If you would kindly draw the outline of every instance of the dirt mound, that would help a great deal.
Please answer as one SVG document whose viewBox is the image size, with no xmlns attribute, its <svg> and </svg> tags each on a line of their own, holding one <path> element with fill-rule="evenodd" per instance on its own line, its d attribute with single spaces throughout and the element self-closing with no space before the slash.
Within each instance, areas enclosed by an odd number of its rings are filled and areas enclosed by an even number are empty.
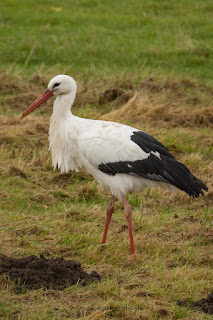
<svg viewBox="0 0 213 320">
<path fill-rule="evenodd" d="M 101 276 L 97 272 L 93 271 L 89 274 L 81 269 L 81 263 L 71 260 L 65 260 L 62 258 L 53 258 L 47 259 L 41 254 L 39 258 L 33 255 L 23 258 L 6 258 L 1 262 L 0 267 L 0 274 L 4 273 L 8 275 L 11 280 L 15 281 L 15 288 L 18 293 L 23 293 L 27 290 L 35 290 L 39 288 L 49 289 L 62 290 L 77 283 L 79 283 L 84 286 L 89 283 L 101 281 Z"/>
<path fill-rule="evenodd" d="M 213 291 L 206 297 L 208 298 L 204 298 L 198 301 L 195 301 L 191 302 L 186 300 L 184 301 L 180 301 L 182 300 L 177 301 L 177 303 L 180 307 L 181 306 L 198 309 L 200 311 L 207 313 L 213 314 Z"/>
</svg>

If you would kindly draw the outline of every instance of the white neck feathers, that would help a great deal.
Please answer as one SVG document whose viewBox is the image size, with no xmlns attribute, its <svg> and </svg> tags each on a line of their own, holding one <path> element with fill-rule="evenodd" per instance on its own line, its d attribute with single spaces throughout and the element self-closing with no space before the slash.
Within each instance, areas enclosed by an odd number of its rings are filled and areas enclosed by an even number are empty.
<svg viewBox="0 0 213 320">
<path fill-rule="evenodd" d="M 71 108 L 74 102 L 76 94 L 76 91 L 72 91 L 72 92 L 65 94 L 58 95 L 54 103 L 53 108 L 53 117 L 57 117 L 57 119 L 64 118 L 68 119 L 67 118 L 71 115 Z"/>
<path fill-rule="evenodd" d="M 76 91 L 73 91 L 67 94 L 62 94 L 57 97 L 54 103 L 53 109 L 53 113 L 50 120 L 49 135 L 49 143 L 52 156 L 52 161 L 54 168 L 58 167 L 63 172 L 67 172 L 70 170 L 75 170 L 77 171 L 80 164 L 75 160 L 78 155 L 77 138 L 76 139 L 77 132 L 75 129 L 75 123 L 74 119 L 77 118 L 71 114 L 71 108 L 75 98 Z"/>
</svg>

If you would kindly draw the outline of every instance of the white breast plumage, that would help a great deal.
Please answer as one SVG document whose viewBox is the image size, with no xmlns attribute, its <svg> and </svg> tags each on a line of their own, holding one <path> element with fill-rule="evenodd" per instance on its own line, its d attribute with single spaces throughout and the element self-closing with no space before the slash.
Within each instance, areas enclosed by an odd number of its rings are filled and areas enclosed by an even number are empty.
<svg viewBox="0 0 213 320">
<path fill-rule="evenodd" d="M 65 172 L 69 172 L 70 170 L 74 170 L 78 172 L 81 165 L 79 161 L 78 147 L 77 140 L 75 134 L 71 135 L 71 126 L 69 120 L 59 121 L 53 115 L 50 120 L 49 137 L 49 148 L 51 151 L 52 159 L 52 163 L 55 171 L 56 168 L 60 169 L 62 173 Z"/>
</svg>

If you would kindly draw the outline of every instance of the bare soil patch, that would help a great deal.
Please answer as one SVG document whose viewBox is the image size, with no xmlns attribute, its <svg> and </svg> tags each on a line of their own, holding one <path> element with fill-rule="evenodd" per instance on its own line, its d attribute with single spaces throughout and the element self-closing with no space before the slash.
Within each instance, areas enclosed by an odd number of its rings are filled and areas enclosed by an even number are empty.
<svg viewBox="0 0 213 320">
<path fill-rule="evenodd" d="M 181 300 L 177 301 L 177 303 L 179 306 L 190 307 L 188 308 L 198 309 L 200 311 L 207 313 L 213 314 L 213 291 L 206 297 L 208 298 L 204 298 L 198 301 L 193 301 L 191 302 L 186 300 L 182 301 Z"/>
<path fill-rule="evenodd" d="M 78 283 L 83 286 L 84 286 L 92 282 L 96 282 L 101 281 L 101 276 L 95 271 L 93 271 L 89 274 L 82 269 L 80 263 L 72 260 L 65 260 L 62 258 L 52 258 L 48 259 L 41 255 L 39 257 L 33 255 L 23 258 L 6 258 L 1 262 L 0 267 L 0 274 L 5 273 L 11 280 L 15 282 L 15 289 L 17 293 L 24 293 L 28 290 L 35 290 L 40 288 L 49 289 L 62 290 L 70 286 L 74 285 Z"/>
</svg>

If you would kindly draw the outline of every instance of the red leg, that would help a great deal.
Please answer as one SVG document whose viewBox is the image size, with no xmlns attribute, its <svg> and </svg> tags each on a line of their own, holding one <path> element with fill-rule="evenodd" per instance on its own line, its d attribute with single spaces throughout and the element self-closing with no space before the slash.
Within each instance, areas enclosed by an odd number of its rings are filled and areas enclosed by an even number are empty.
<svg viewBox="0 0 213 320">
<path fill-rule="evenodd" d="M 114 210 L 114 208 L 115 196 L 113 195 L 112 194 L 109 206 L 107 210 L 106 217 L 105 227 L 103 236 L 102 240 L 102 244 L 105 244 L 107 233 L 111 218 L 112 214 Z"/>
<path fill-rule="evenodd" d="M 124 206 L 125 214 L 128 224 L 129 233 L 131 249 L 132 257 L 134 259 L 136 258 L 135 253 L 133 237 L 132 229 L 131 214 L 131 208 L 125 196 L 122 197 L 122 198 Z"/>
</svg>

